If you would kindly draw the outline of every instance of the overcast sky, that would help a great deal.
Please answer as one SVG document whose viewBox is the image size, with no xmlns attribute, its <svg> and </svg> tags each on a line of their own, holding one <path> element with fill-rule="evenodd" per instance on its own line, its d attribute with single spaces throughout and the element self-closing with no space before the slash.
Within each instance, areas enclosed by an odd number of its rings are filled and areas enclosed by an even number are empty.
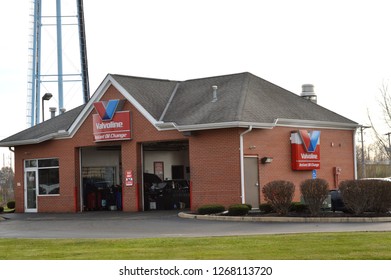
<svg viewBox="0 0 391 280">
<path fill-rule="evenodd" d="M 176 80 L 183 80 L 243 72 L 250 72 L 295 93 L 300 94 L 302 84 L 313 83 L 318 97 L 318 104 L 362 124 L 367 124 L 367 108 L 374 112 L 379 111 L 376 106 L 381 84 L 389 84 L 391 76 L 391 2 L 387 0 L 354 1 L 336 0 L 321 1 L 291 0 L 147 0 L 84 0 L 87 47 L 91 92 L 93 93 L 108 73 Z M 30 0 L 5 1 L 0 11 L 0 107 L 1 124 L 0 139 L 26 128 L 26 113 L 28 50 L 31 4 Z M 64 35 L 63 47 L 67 58 L 75 49 L 70 43 L 77 34 L 76 28 L 74 33 Z M 64 101 L 67 110 L 81 104 L 82 98 L 71 93 Z M 75 0 L 63 0 L 63 11 L 75 10 Z M 42 43 L 47 47 L 46 55 L 55 53 L 48 40 Z M 55 0 L 42 0 L 44 9 L 49 7 Z M 48 102 L 45 108 L 57 105 Z M 54 42 L 55 33 L 48 35 Z M 50 102 L 57 102 L 55 97 Z"/>
</svg>

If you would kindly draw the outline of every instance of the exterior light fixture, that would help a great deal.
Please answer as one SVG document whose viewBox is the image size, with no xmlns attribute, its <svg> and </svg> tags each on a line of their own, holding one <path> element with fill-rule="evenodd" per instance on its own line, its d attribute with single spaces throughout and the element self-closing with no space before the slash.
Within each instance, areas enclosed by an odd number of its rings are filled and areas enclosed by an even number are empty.
<svg viewBox="0 0 391 280">
<path fill-rule="evenodd" d="M 43 97 L 42 98 L 42 121 L 46 120 L 44 118 L 44 101 L 47 101 L 51 99 L 53 95 L 50 93 L 45 93 Z"/>
<path fill-rule="evenodd" d="M 263 164 L 267 164 L 272 162 L 273 161 L 273 157 L 265 157 L 261 158 L 261 163 Z"/>
</svg>

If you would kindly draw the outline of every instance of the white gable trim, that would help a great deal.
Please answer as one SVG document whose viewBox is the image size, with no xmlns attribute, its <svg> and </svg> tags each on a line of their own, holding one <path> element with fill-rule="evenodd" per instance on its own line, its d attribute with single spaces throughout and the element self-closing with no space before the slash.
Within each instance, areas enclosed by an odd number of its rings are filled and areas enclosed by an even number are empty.
<svg viewBox="0 0 391 280">
<path fill-rule="evenodd" d="M 156 126 L 157 120 L 135 99 L 134 99 L 132 95 L 123 87 L 109 74 L 108 74 L 104 80 L 100 85 L 86 105 L 70 127 L 68 131 L 69 133 L 69 137 L 73 137 L 78 130 L 92 111 L 94 108 L 92 104 L 100 100 L 110 86 L 113 85 L 120 93 L 122 95 L 157 129 L 159 128 Z"/>
</svg>

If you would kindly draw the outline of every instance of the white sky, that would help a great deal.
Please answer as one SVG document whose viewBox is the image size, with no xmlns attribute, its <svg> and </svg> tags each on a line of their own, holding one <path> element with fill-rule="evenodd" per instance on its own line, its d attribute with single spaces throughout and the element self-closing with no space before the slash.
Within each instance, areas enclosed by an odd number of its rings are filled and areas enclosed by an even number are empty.
<svg viewBox="0 0 391 280">
<path fill-rule="evenodd" d="M 84 0 L 89 71 L 91 94 L 108 73 L 177 80 L 183 80 L 243 72 L 250 72 L 295 93 L 300 94 L 302 83 L 313 83 L 318 97 L 318 104 L 362 124 L 367 124 L 367 108 L 373 112 L 380 111 L 376 106 L 381 84 L 391 82 L 391 2 L 387 0 L 330 0 L 326 1 L 304 0 L 140 0 Z M 1 125 L 0 140 L 26 128 L 26 111 L 29 21 L 31 0 L 16 0 L 3 2 L 0 11 L 0 112 Z M 64 6 L 72 7 L 76 5 L 74 0 L 62 0 Z M 67 41 L 63 41 L 64 51 L 72 52 Z M 44 7 L 48 6 L 53 0 L 43 0 Z M 44 108 L 55 105 L 50 103 Z M 45 110 L 45 117 L 50 113 Z"/>
</svg>

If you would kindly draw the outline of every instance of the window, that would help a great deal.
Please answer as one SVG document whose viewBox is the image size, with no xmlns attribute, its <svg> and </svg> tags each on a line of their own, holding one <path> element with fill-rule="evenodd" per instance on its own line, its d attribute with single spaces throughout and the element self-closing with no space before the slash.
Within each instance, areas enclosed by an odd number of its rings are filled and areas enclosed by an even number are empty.
<svg viewBox="0 0 391 280">
<path fill-rule="evenodd" d="M 39 188 L 39 193 L 40 195 L 53 194 L 59 194 L 59 169 L 58 167 L 56 168 L 39 168 L 38 172 Z"/>
<path fill-rule="evenodd" d="M 39 192 L 38 190 L 39 195 L 56 195 L 60 194 L 59 181 L 59 158 L 51 158 L 49 159 L 27 160 L 25 162 L 25 168 L 31 171 L 33 170 L 38 172 L 38 180 Z"/>
</svg>

